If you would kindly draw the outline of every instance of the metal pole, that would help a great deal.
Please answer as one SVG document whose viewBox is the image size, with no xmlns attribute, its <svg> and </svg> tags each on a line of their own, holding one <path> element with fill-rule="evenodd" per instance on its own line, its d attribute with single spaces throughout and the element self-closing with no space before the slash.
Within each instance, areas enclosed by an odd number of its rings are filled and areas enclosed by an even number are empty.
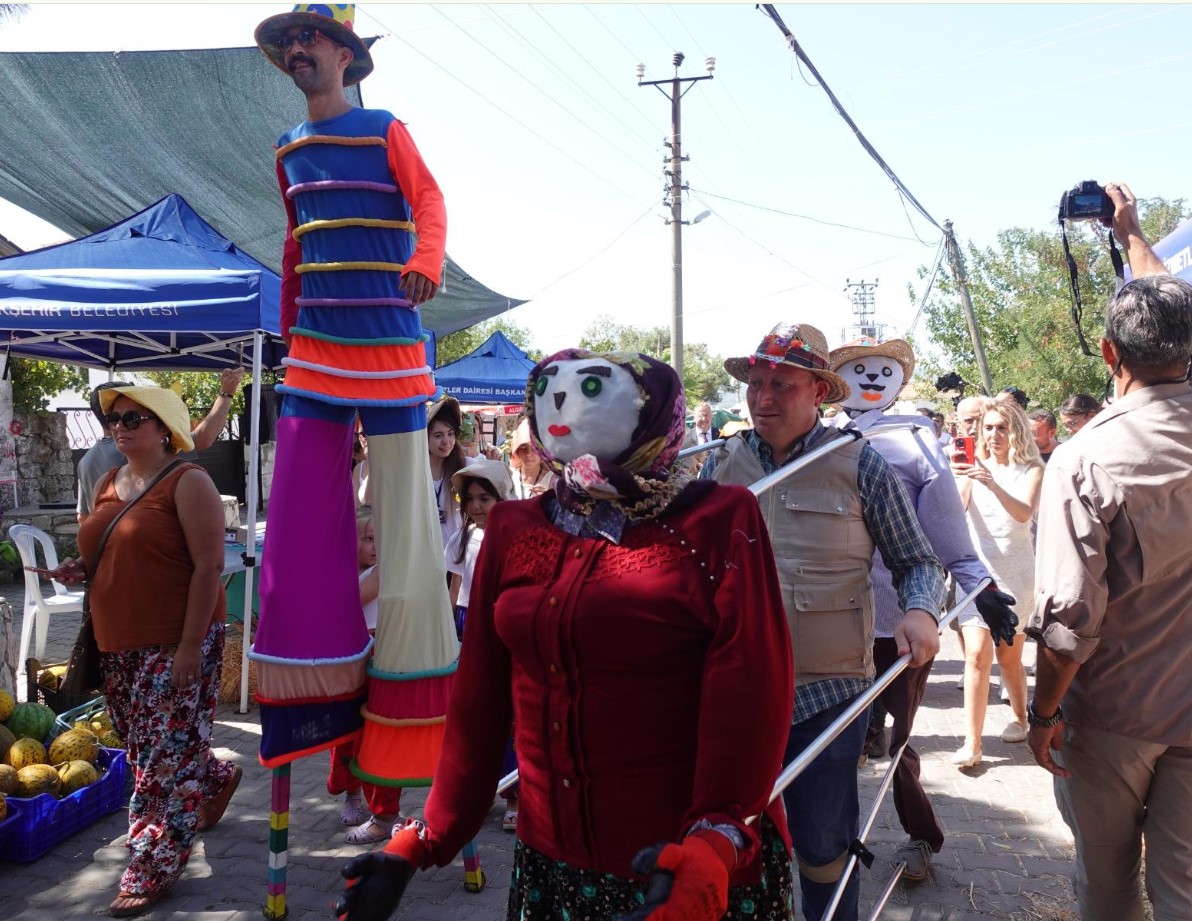
<svg viewBox="0 0 1192 921">
<path fill-rule="evenodd" d="M 258 484 L 261 379 L 263 342 L 263 333 L 259 330 L 254 331 L 252 371 L 252 397 L 250 411 L 251 432 L 249 442 L 249 458 L 246 488 L 246 549 L 244 553 L 245 566 L 240 700 L 238 714 L 248 713 L 248 703 L 251 633 L 253 614 L 252 604 L 256 559 L 256 522 L 259 493 Z"/>
<path fill-rule="evenodd" d="M 993 395 L 993 384 L 987 363 L 980 331 L 976 319 L 958 245 L 952 227 L 952 222 L 948 219 L 944 223 L 945 239 L 950 265 L 959 290 L 961 300 L 974 350 L 975 358 L 985 394 Z"/>
<path fill-rule="evenodd" d="M 683 377 L 683 283 L 682 246 L 682 190 L 681 121 L 681 84 L 676 65 L 676 73 L 671 92 L 672 129 L 671 136 L 671 213 L 673 280 L 673 298 L 670 349 L 671 363 L 681 382 Z"/>
</svg>

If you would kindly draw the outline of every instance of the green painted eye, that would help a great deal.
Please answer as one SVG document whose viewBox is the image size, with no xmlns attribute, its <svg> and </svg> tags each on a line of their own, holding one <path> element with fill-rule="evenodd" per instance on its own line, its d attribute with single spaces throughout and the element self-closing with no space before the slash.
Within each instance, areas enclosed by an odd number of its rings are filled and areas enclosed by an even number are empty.
<svg viewBox="0 0 1192 921">
<path fill-rule="evenodd" d="M 602 389 L 602 382 L 600 378 L 595 376 L 589 376 L 582 381 L 580 387 L 582 393 L 588 397 L 594 397 L 600 393 Z"/>
<path fill-rule="evenodd" d="M 543 396 L 547 388 L 547 377 L 540 377 L 535 384 L 535 394 L 540 397 Z"/>
</svg>

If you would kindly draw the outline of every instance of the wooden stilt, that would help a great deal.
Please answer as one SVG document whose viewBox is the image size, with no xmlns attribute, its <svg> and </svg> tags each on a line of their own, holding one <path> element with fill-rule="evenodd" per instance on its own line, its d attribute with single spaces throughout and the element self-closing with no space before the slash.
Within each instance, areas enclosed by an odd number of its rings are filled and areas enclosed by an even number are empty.
<svg viewBox="0 0 1192 921">
<path fill-rule="evenodd" d="M 269 842 L 269 861 L 267 879 L 267 898 L 263 913 L 266 918 L 276 921 L 286 918 L 288 913 L 285 896 L 288 843 L 288 813 L 290 794 L 290 763 L 273 768 Z"/>
<path fill-rule="evenodd" d="M 465 880 L 464 887 L 467 892 L 478 893 L 482 891 L 485 886 L 486 880 L 481 865 L 476 844 L 473 839 L 465 845 L 461 852 L 463 858 L 465 874 Z"/>
</svg>

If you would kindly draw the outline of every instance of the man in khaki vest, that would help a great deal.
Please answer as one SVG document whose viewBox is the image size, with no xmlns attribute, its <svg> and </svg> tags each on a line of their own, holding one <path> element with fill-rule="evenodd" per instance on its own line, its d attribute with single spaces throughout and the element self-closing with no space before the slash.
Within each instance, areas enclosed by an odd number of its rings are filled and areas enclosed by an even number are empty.
<svg viewBox="0 0 1192 921">
<path fill-rule="evenodd" d="M 932 659 L 939 649 L 937 618 L 945 596 L 944 572 L 922 531 L 913 506 L 897 474 L 879 454 L 860 441 L 851 441 L 763 493 L 758 499 L 768 525 L 783 593 L 796 661 L 795 710 L 785 758 L 789 764 L 873 682 L 874 605 L 869 570 L 875 546 L 891 572 L 904 616 L 894 632 L 899 656 L 909 652 L 916 667 Z M 817 410 L 823 403 L 842 402 L 850 392 L 845 380 L 829 370 L 827 341 L 819 330 L 806 324 L 781 323 L 769 333 L 751 356 L 725 360 L 726 371 L 748 385 L 747 402 L 755 429 L 731 438 L 706 461 L 700 476 L 721 482 L 748 485 L 834 438 L 854 438 L 820 423 Z M 858 829 L 859 811 L 856 765 L 863 746 L 868 718 L 863 713 L 783 793 L 798 866 L 804 919 L 820 921 L 840 878 Z M 839 921 L 857 921 L 859 877 L 853 872 L 834 917 Z"/>
</svg>

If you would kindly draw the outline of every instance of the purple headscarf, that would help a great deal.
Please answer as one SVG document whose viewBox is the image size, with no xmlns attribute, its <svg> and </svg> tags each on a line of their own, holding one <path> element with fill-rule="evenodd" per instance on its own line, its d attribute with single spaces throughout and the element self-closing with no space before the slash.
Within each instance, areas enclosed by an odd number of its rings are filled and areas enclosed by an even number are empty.
<svg viewBox="0 0 1192 921">
<path fill-rule="evenodd" d="M 687 472 L 674 466 L 685 432 L 686 406 L 682 385 L 675 371 L 668 365 L 646 355 L 630 352 L 594 352 L 582 349 L 564 349 L 540 361 L 529 374 L 525 398 L 532 445 L 548 467 L 556 473 L 555 494 L 564 508 L 583 514 L 589 513 L 597 500 L 609 501 L 633 521 L 657 517 L 692 480 Z M 535 387 L 542 370 L 554 362 L 598 357 L 629 371 L 644 403 L 641 409 L 625 405 L 624 412 L 638 414 L 639 420 L 628 447 L 615 458 L 598 458 L 587 454 L 566 463 L 556 457 L 541 443 L 534 414 Z"/>
</svg>

